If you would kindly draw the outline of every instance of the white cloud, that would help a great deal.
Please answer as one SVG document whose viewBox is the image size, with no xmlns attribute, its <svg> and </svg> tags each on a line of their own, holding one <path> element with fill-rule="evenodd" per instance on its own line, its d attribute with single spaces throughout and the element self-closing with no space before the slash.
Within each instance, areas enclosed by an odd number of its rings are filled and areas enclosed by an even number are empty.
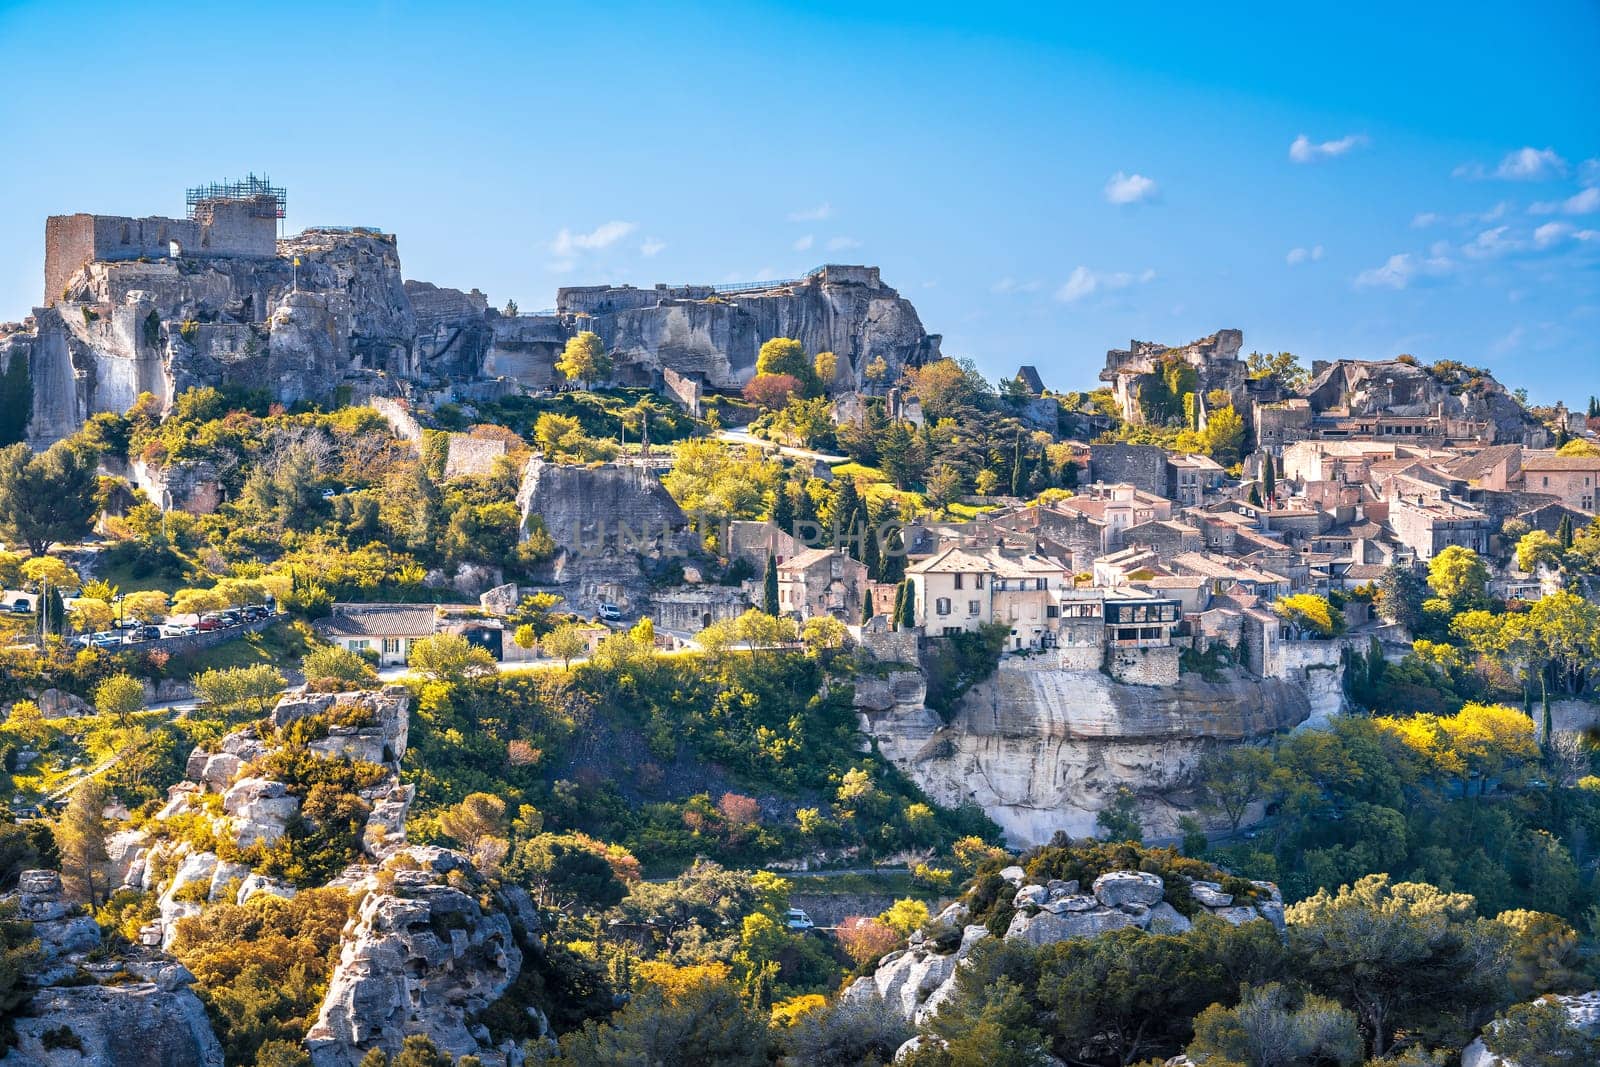
<svg viewBox="0 0 1600 1067">
<path fill-rule="evenodd" d="M 1529 211 L 1533 214 L 1550 214 L 1559 212 L 1574 215 L 1593 213 L 1600 210 L 1600 186 L 1591 186 L 1570 197 L 1560 201 L 1538 202 L 1531 205 Z"/>
<path fill-rule="evenodd" d="M 1383 266 L 1361 272 L 1354 280 L 1357 287 L 1384 287 L 1398 290 L 1405 289 L 1417 278 L 1441 275 L 1451 270 L 1454 265 L 1452 261 L 1442 256 L 1423 259 L 1408 253 L 1400 253 L 1391 256 Z"/>
<path fill-rule="evenodd" d="M 860 247 L 862 242 L 852 237 L 844 236 L 838 236 L 830 239 L 827 243 L 827 249 L 831 251 L 836 251 L 852 249 Z"/>
<path fill-rule="evenodd" d="M 1539 226 L 1534 232 L 1533 236 L 1536 247 L 1543 249 L 1553 246 L 1569 237 L 1581 241 L 1590 241 L 1600 237 L 1600 231 L 1589 229 L 1580 230 L 1568 223 L 1556 221 Z"/>
<path fill-rule="evenodd" d="M 1101 290 L 1112 290 L 1125 288 L 1136 283 L 1143 284 L 1153 281 L 1157 275 L 1155 269 L 1147 269 L 1137 275 L 1127 272 L 1096 272 L 1080 265 L 1073 270 L 1066 281 L 1056 291 L 1055 298 L 1062 302 L 1073 303 Z"/>
<path fill-rule="evenodd" d="M 794 241 L 792 247 L 797 252 L 809 250 L 814 245 L 814 235 L 807 234 Z"/>
<path fill-rule="evenodd" d="M 812 208 L 794 212 L 788 214 L 788 220 L 792 222 L 821 221 L 832 217 L 832 208 L 830 203 L 824 202 Z"/>
<path fill-rule="evenodd" d="M 1042 286 L 1038 280 L 1019 281 L 1014 278 L 1007 276 L 994 283 L 991 287 L 991 292 L 998 294 L 1015 293 L 1033 293 L 1038 291 Z"/>
<path fill-rule="evenodd" d="M 635 223 L 613 220 L 604 223 L 587 233 L 575 233 L 564 227 L 550 244 L 551 251 L 558 257 L 568 258 L 579 252 L 604 249 L 629 235 L 637 228 Z"/>
<path fill-rule="evenodd" d="M 1471 258 L 1479 259 L 1492 258 L 1521 247 L 1521 242 L 1507 237 L 1509 226 L 1503 225 L 1482 231 L 1462 247 L 1462 253 Z"/>
<path fill-rule="evenodd" d="M 1567 163 L 1552 148 L 1538 149 L 1525 147 L 1507 155 L 1502 161 L 1495 172 L 1495 177 L 1511 180 L 1539 180 L 1554 174 L 1565 174 Z"/>
<path fill-rule="evenodd" d="M 1505 180 L 1543 180 L 1564 175 L 1568 168 L 1567 162 L 1551 148 L 1537 149 L 1527 146 L 1507 154 L 1491 173 L 1480 163 L 1461 164 L 1452 172 L 1455 177 L 1479 179 L 1489 177 Z"/>
<path fill-rule="evenodd" d="M 1363 134 L 1350 134 L 1338 139 L 1318 143 L 1312 142 L 1303 132 L 1292 142 L 1288 153 L 1291 160 L 1297 163 L 1308 163 L 1324 158 L 1331 158 L 1341 156 L 1355 147 L 1366 144 L 1369 139 Z"/>
<path fill-rule="evenodd" d="M 1414 216 L 1411 223 L 1412 228 L 1425 228 L 1433 226 L 1442 220 L 1442 216 L 1433 212 L 1423 212 Z"/>
<path fill-rule="evenodd" d="M 643 256 L 648 257 L 653 257 L 667 247 L 666 243 L 654 238 L 647 238 L 640 246 L 640 251 Z"/>
<path fill-rule="evenodd" d="M 1137 173 L 1129 174 L 1119 170 L 1108 181 L 1104 189 L 1104 194 L 1107 201 L 1113 204 L 1130 204 L 1148 200 L 1155 196 L 1158 184 L 1152 179 Z"/>
<path fill-rule="evenodd" d="M 1310 247 L 1297 247 L 1290 250 L 1285 257 L 1288 265 L 1297 265 L 1307 262 L 1319 261 L 1323 258 L 1324 250 L 1322 245 L 1318 244 Z"/>
<path fill-rule="evenodd" d="M 1539 226 L 1534 232 L 1534 241 L 1536 246 L 1540 248 L 1546 248 L 1561 240 L 1572 232 L 1573 228 L 1570 224 L 1563 222 L 1551 222 Z"/>
</svg>

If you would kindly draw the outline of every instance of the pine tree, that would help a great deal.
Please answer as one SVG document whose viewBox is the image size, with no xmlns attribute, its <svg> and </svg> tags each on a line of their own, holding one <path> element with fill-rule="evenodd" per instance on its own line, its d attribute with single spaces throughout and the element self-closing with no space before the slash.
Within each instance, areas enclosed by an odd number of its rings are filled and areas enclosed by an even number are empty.
<svg viewBox="0 0 1600 1067">
<path fill-rule="evenodd" d="M 769 552 L 767 557 L 766 568 L 763 580 L 763 610 L 770 616 L 777 617 L 779 613 L 779 601 L 778 578 L 774 556 Z"/>
<path fill-rule="evenodd" d="M 869 587 L 864 597 L 860 620 L 862 625 L 867 624 L 875 614 L 873 592 Z"/>
<path fill-rule="evenodd" d="M 55 836 L 65 888 L 76 898 L 97 906 L 103 901 L 108 877 L 107 825 L 103 814 L 108 798 L 104 785 L 88 778 L 73 791 L 67 807 L 55 826 Z"/>
</svg>

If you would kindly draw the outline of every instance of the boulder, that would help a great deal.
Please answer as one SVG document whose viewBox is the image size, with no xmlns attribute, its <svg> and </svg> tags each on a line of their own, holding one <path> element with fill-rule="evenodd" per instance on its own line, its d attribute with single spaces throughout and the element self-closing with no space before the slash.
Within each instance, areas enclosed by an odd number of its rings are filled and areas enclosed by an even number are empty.
<svg viewBox="0 0 1600 1067">
<path fill-rule="evenodd" d="M 1193 881 L 1190 887 L 1191 894 L 1197 902 L 1209 908 L 1230 906 L 1233 902 L 1233 896 L 1222 891 L 1222 887 L 1219 883 L 1207 881 Z"/>
<path fill-rule="evenodd" d="M 1146 928 L 1152 932 L 1173 934 L 1185 932 L 1192 928 L 1191 921 L 1163 900 L 1149 910 Z"/>
<path fill-rule="evenodd" d="M 1050 900 L 1050 893 L 1046 886 L 1039 885 L 1025 885 L 1016 891 L 1013 903 L 1016 908 L 1030 907 L 1038 907 Z"/>
<path fill-rule="evenodd" d="M 78 696 L 55 688 L 50 688 L 41 692 L 35 701 L 43 718 L 50 719 L 91 716 L 95 714 L 93 706 Z"/>
<path fill-rule="evenodd" d="M 1234 925 L 1240 925 L 1264 917 L 1253 907 L 1244 905 L 1223 908 L 1209 909 L 1210 913 Z"/>
<path fill-rule="evenodd" d="M 46 962 L 91 951 L 99 945 L 100 937 L 99 928 L 92 917 L 83 914 L 77 905 L 65 900 L 60 875 L 51 870 L 27 870 L 19 875 L 17 899 L 18 917 L 33 924 L 33 934 L 39 941 L 42 954 Z"/>
<path fill-rule="evenodd" d="M 1120 910 L 1103 908 L 1090 911 L 1055 913 L 1047 910 L 1030 917 L 1019 912 L 1013 919 L 1004 936 L 1006 940 L 1024 940 L 1036 946 L 1041 946 L 1078 937 L 1091 937 L 1117 929 L 1142 926 L 1139 919 Z"/>
<path fill-rule="evenodd" d="M 1162 900 L 1164 895 L 1164 883 L 1159 876 L 1145 872 L 1127 871 L 1113 871 L 1102 875 L 1093 882 L 1093 893 L 1099 902 L 1108 907 L 1116 907 L 1126 904 L 1152 906 Z"/>
<path fill-rule="evenodd" d="M 1079 880 L 1069 880 L 1051 879 L 1045 884 L 1051 899 L 1058 899 L 1079 893 Z"/>
<path fill-rule="evenodd" d="M 1014 865 L 1002 869 L 999 873 L 1002 879 L 1014 885 L 1018 886 L 1022 885 L 1026 878 L 1026 873 L 1022 867 Z"/>
</svg>

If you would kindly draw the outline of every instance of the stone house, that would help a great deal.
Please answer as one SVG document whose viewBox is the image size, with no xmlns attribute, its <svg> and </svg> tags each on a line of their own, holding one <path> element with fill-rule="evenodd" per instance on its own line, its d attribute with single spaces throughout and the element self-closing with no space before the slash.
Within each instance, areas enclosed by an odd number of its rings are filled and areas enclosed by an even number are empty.
<svg viewBox="0 0 1600 1067">
<path fill-rule="evenodd" d="M 1168 452 L 1157 445 L 1091 444 L 1089 470 L 1092 481 L 1108 483 L 1125 483 L 1153 496 L 1165 496 L 1172 482 Z"/>
<path fill-rule="evenodd" d="M 330 615 L 315 624 L 316 632 L 326 640 L 342 648 L 357 652 L 376 652 L 380 666 L 400 666 L 406 663 L 413 645 L 421 639 L 432 636 L 438 631 L 438 614 L 435 605 L 335 603 Z"/>
<path fill-rule="evenodd" d="M 1193 454 L 1175 454 L 1168 457 L 1169 484 L 1166 488 L 1166 495 L 1181 506 L 1198 506 L 1213 498 L 1226 482 L 1226 473 L 1223 467 L 1210 457 Z"/>
<path fill-rule="evenodd" d="M 1433 499 L 1422 496 L 1396 496 L 1390 501 L 1389 524 L 1397 541 L 1411 549 L 1419 560 L 1431 560 L 1448 546 L 1461 545 L 1482 555 L 1489 553 L 1489 540 L 1495 524 L 1486 513 L 1444 497 Z"/>
<path fill-rule="evenodd" d="M 912 582 L 916 625 L 929 637 L 972 631 L 992 622 L 1010 623 L 1009 645 L 1014 649 L 1052 647 L 1060 616 L 1059 591 L 1070 585 L 1071 576 L 1061 563 L 1032 553 L 1011 553 L 995 548 L 981 550 L 952 547 L 907 568 L 907 578 Z"/>
<path fill-rule="evenodd" d="M 1233 593 L 1241 593 L 1269 600 L 1291 593 L 1292 582 L 1285 576 L 1253 567 L 1240 560 L 1228 557 L 1196 552 L 1180 554 L 1172 560 L 1172 569 L 1176 574 L 1199 576 L 1208 582 L 1211 596 Z"/>
<path fill-rule="evenodd" d="M 1180 520 L 1156 520 L 1131 527 L 1124 532 L 1123 540 L 1126 545 L 1150 548 L 1164 564 L 1179 553 L 1204 550 L 1204 539 L 1200 529 Z"/>
<path fill-rule="evenodd" d="M 1168 519 L 1172 516 L 1172 503 L 1162 496 L 1142 490 L 1129 483 L 1097 484 L 1085 488 L 1078 496 L 1059 501 L 1053 506 L 1059 511 L 1081 515 L 1099 524 L 1102 541 L 1101 552 L 1122 544 L 1124 532 L 1132 527 L 1152 521 Z"/>
<path fill-rule="evenodd" d="M 802 619 L 823 615 L 831 615 L 847 623 L 858 623 L 867 583 L 867 570 L 864 564 L 837 550 L 825 548 L 805 549 L 777 566 L 779 611 Z"/>
<path fill-rule="evenodd" d="M 1523 491 L 1558 497 L 1564 505 L 1589 515 L 1600 514 L 1600 456 L 1565 456 L 1544 452 L 1525 452 L 1521 458 L 1520 477 Z"/>
</svg>

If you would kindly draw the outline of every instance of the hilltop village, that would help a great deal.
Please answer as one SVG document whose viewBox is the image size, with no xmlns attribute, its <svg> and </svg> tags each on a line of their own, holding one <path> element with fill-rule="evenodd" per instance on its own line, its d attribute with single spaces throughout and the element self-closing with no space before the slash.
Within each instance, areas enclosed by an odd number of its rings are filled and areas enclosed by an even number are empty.
<svg viewBox="0 0 1600 1067">
<path fill-rule="evenodd" d="M 185 218 L 63 215 L 46 220 L 43 300 L 25 322 L 0 326 L 0 951 L 0 1065 L 860 1064 L 1307 1065 L 1590 1062 L 1596 1044 L 1600 703 L 1600 399 L 1536 406 L 1481 367 L 1409 356 L 1324 362 L 1247 349 L 1242 331 L 1108 350 L 1096 381 L 1065 382 L 1043 355 L 996 382 L 951 355 L 875 266 L 826 264 L 798 278 L 743 284 L 563 287 L 548 311 L 403 277 L 397 237 L 366 226 L 279 234 L 286 192 L 254 178 L 190 190 Z M 1271 1027 L 1298 1035 L 1292 1056 L 1250 1058 Z"/>
</svg>

